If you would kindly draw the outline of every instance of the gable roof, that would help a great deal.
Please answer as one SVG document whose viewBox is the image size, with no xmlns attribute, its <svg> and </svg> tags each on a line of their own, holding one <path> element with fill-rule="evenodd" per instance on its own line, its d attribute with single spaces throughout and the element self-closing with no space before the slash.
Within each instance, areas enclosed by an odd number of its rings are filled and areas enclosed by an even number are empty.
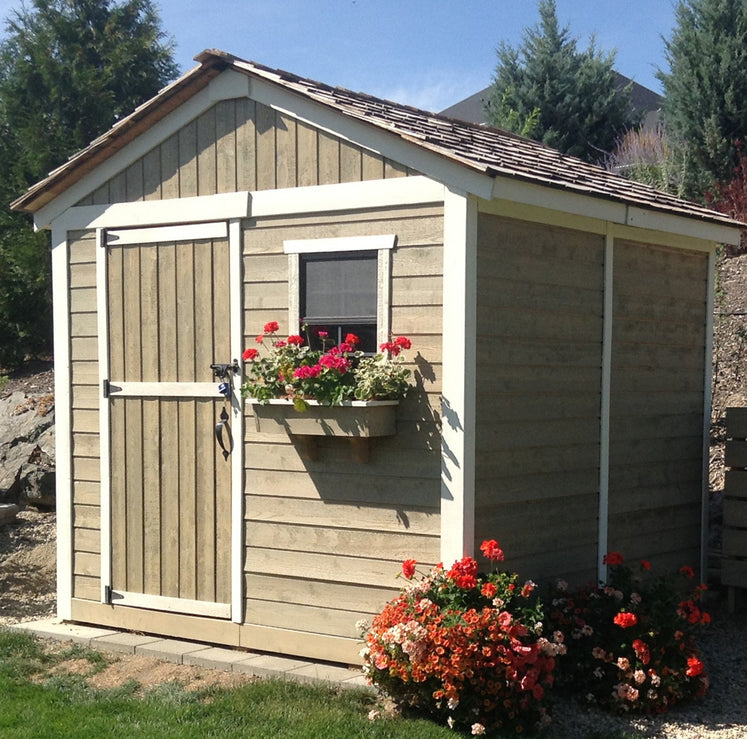
<svg viewBox="0 0 747 739">
<path fill-rule="evenodd" d="M 494 178 L 504 177 L 677 215 L 694 217 L 707 222 L 737 227 L 742 224 L 724 215 L 614 174 L 602 168 L 562 154 L 539 143 L 499 129 L 464 122 L 371 96 L 328 85 L 242 59 L 218 50 L 206 50 L 194 58 L 200 64 L 168 86 L 31 188 L 11 204 L 12 209 L 34 213 L 200 90 L 222 71 L 229 69 L 264 80 L 324 106 L 340 115 L 352 118 L 386 132 L 414 146 L 425 149 L 471 170 Z"/>
</svg>

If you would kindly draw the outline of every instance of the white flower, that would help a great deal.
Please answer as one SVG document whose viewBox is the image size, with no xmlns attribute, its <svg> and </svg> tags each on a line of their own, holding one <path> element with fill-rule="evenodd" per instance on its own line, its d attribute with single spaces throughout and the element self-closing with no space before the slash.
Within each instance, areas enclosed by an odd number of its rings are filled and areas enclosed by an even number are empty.
<svg viewBox="0 0 747 739">
<path fill-rule="evenodd" d="M 479 723 L 474 723 L 471 728 L 471 735 L 484 735 L 486 732 L 485 726 Z"/>
<path fill-rule="evenodd" d="M 459 699 L 457 698 L 449 698 L 448 702 L 447 703 L 449 710 L 454 710 L 459 704 Z"/>
<path fill-rule="evenodd" d="M 447 720 L 447 724 L 450 729 L 453 729 L 455 723 L 453 717 L 449 716 Z"/>
<path fill-rule="evenodd" d="M 568 582 L 562 579 L 559 579 L 556 584 L 556 589 L 559 591 L 566 591 L 568 587 Z"/>
<path fill-rule="evenodd" d="M 355 626 L 358 633 L 363 634 L 368 631 L 369 627 L 369 622 L 365 619 L 361 619 L 356 622 Z"/>
</svg>

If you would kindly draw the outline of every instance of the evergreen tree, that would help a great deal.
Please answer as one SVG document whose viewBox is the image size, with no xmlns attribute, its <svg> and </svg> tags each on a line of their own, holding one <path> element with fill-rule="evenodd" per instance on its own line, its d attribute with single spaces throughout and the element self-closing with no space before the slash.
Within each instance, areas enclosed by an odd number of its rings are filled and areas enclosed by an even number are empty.
<svg viewBox="0 0 747 739">
<path fill-rule="evenodd" d="M 657 72 L 665 90 L 664 113 L 668 131 L 676 138 L 686 142 L 689 152 L 690 167 L 687 182 L 689 195 L 699 196 L 715 182 L 728 182 L 738 161 L 737 142 L 747 136 L 747 0 L 681 0 L 676 7 L 676 24 L 671 38 L 666 42 L 666 57 L 671 72 Z"/>
<path fill-rule="evenodd" d="M 51 334 L 48 237 L 33 233 L 28 217 L 8 212 L 8 204 L 30 186 L 151 96 L 178 73 L 173 58 L 173 45 L 160 28 L 160 21 L 151 0 L 32 0 L 31 7 L 23 6 L 6 20 L 5 35 L 0 45 L 0 366 L 11 367 L 27 356 L 50 350 Z"/>
<path fill-rule="evenodd" d="M 529 128 L 534 138 L 565 153 L 593 162 L 602 160 L 613 148 L 617 137 L 638 122 L 630 111 L 630 86 L 620 89 L 614 69 L 614 54 L 603 54 L 595 48 L 593 38 L 588 49 L 582 52 L 570 36 L 568 27 L 561 28 L 558 22 L 555 0 L 539 0 L 540 23 L 524 31 L 522 47 L 516 49 L 502 42 L 499 48 L 492 95 L 487 107 L 488 121 L 492 125 L 518 132 Z"/>
</svg>

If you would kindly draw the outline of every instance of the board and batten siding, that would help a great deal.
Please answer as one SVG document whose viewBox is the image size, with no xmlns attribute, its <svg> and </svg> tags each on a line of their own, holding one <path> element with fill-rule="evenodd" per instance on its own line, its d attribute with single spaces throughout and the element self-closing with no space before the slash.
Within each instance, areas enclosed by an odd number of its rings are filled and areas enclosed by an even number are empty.
<svg viewBox="0 0 747 739">
<path fill-rule="evenodd" d="M 376 613 L 395 592 L 402 560 L 410 557 L 427 564 L 439 560 L 440 508 L 440 444 L 441 330 L 443 223 L 442 208 L 416 207 L 377 211 L 249 220 L 244 229 L 244 329 L 247 346 L 256 346 L 254 339 L 267 321 L 278 320 L 281 335 L 299 330 L 288 326 L 288 256 L 283 253 L 283 240 L 393 234 L 398 238 L 391 256 L 391 330 L 397 335 L 409 335 L 414 347 L 406 354 L 418 386 L 397 409 L 397 435 L 373 440 L 369 463 L 355 464 L 347 440 L 320 437 L 318 460 L 306 461 L 288 436 L 256 433 L 251 407 L 247 408 L 245 458 L 246 623 L 285 628 L 345 638 L 356 638 L 355 621 Z"/>
<path fill-rule="evenodd" d="M 72 435 L 73 523 L 73 597 L 98 601 L 100 597 L 100 473 L 99 444 L 99 375 L 97 337 L 96 256 L 96 239 L 94 230 L 69 233 L 70 343 Z"/>
<path fill-rule="evenodd" d="M 79 202 L 78 206 L 164 199 L 223 193 L 300 187 L 401 177 L 413 174 L 408 168 L 250 99 L 240 98 L 217 103 Z"/>
<path fill-rule="evenodd" d="M 476 491 L 476 543 L 495 537 L 505 549 L 507 563 L 524 576 L 545 580 L 558 575 L 580 583 L 595 579 L 600 445 L 599 441 L 604 281 L 604 237 L 573 230 L 512 220 L 480 212 L 478 220 Z"/>
<path fill-rule="evenodd" d="M 609 549 L 619 551 L 629 560 L 645 556 L 664 568 L 676 568 L 686 563 L 695 566 L 699 560 L 702 489 L 702 448 L 708 266 L 708 253 L 615 240 L 610 433 Z"/>
</svg>

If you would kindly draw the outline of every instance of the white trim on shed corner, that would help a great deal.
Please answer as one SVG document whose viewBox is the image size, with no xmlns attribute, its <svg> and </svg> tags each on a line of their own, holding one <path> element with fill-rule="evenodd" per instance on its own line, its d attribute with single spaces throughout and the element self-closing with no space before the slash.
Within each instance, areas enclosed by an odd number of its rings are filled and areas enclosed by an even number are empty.
<svg viewBox="0 0 747 739">
<path fill-rule="evenodd" d="M 52 247 L 51 252 L 53 283 L 52 287 L 53 299 L 55 407 L 56 460 L 57 580 L 57 617 L 64 620 L 72 619 L 73 569 L 72 454 L 71 423 L 72 419 L 71 400 L 70 327 L 69 265 L 69 249 L 66 230 L 55 226 L 52 229 Z"/>
<path fill-rule="evenodd" d="M 444 202 L 444 260 L 443 301 L 443 368 L 441 456 L 441 559 L 446 565 L 474 552 L 475 526 L 476 340 L 477 270 L 477 200 L 466 193 L 448 190 Z"/>
<path fill-rule="evenodd" d="M 707 582 L 707 565 L 709 511 L 710 479 L 710 445 L 712 402 L 714 309 L 715 302 L 716 274 L 716 258 L 715 249 L 708 254 L 708 269 L 705 342 L 704 360 L 703 449 L 701 538 L 700 567 L 700 582 Z"/>
<path fill-rule="evenodd" d="M 597 580 L 606 583 L 607 569 L 604 559 L 608 549 L 610 454 L 611 383 L 612 358 L 614 287 L 614 237 L 609 232 L 605 237 L 604 264 L 602 358 L 601 375 L 599 484 L 598 527 L 598 547 Z"/>
</svg>

